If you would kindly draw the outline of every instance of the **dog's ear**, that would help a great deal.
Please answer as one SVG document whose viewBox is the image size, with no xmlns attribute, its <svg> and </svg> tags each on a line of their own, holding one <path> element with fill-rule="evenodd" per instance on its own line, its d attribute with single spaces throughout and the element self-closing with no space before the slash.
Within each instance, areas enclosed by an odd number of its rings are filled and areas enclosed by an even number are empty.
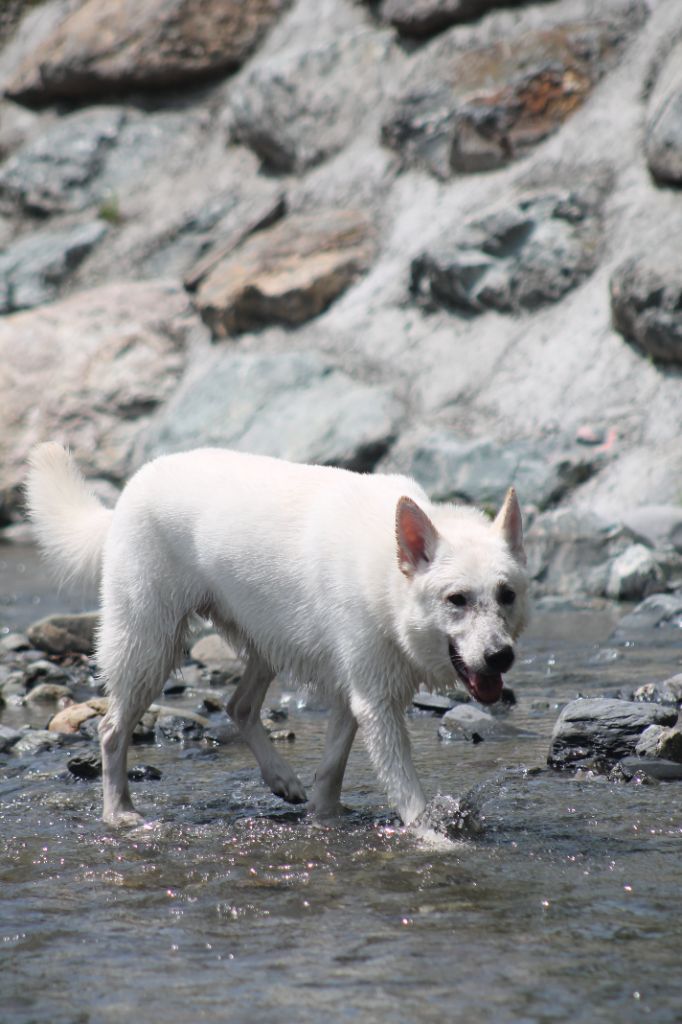
<svg viewBox="0 0 682 1024">
<path fill-rule="evenodd" d="M 494 526 L 502 535 L 515 558 L 522 564 L 526 565 L 526 558 L 523 541 L 522 515 L 515 489 L 511 486 L 507 492 L 504 502 L 494 521 Z"/>
<path fill-rule="evenodd" d="M 409 579 L 417 572 L 427 567 L 433 559 L 439 538 L 438 532 L 429 518 L 412 499 L 404 496 L 398 500 L 396 511 L 396 537 L 399 569 Z"/>
</svg>

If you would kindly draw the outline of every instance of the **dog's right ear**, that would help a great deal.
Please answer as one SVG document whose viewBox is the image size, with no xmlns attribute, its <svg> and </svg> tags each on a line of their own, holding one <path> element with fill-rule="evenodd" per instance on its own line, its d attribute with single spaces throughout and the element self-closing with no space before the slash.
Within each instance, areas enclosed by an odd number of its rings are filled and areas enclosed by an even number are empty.
<svg viewBox="0 0 682 1024">
<path fill-rule="evenodd" d="M 434 556 L 439 537 L 437 530 L 429 518 L 412 499 L 404 496 L 398 500 L 396 511 L 396 535 L 399 570 L 409 579 L 429 565 Z"/>
</svg>

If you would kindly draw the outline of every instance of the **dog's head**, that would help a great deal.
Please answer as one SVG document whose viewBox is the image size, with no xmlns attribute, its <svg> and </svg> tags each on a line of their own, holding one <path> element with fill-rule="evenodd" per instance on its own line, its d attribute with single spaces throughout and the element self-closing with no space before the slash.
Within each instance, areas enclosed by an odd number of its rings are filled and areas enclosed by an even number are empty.
<svg viewBox="0 0 682 1024">
<path fill-rule="evenodd" d="M 459 677 L 475 699 L 485 704 L 497 701 L 502 693 L 502 676 L 514 662 L 514 644 L 526 624 L 528 611 L 528 580 L 525 568 L 521 514 L 515 491 L 510 488 L 500 512 L 492 523 L 477 510 L 447 505 L 435 507 L 431 518 L 411 498 L 401 497 L 396 508 L 396 535 L 399 567 L 407 581 L 400 604 L 399 637 L 410 658 L 441 688 L 448 688 Z"/>
</svg>

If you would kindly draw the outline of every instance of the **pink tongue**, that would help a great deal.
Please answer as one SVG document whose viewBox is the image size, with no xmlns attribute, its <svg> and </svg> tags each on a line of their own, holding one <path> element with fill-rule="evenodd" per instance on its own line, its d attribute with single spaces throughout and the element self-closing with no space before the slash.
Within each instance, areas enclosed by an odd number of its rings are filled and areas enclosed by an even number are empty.
<svg viewBox="0 0 682 1024">
<path fill-rule="evenodd" d="M 472 692 L 476 700 L 484 704 L 492 704 L 499 700 L 501 696 L 503 685 L 502 675 L 498 674 L 483 675 L 478 673 L 470 673 L 469 680 Z"/>
</svg>

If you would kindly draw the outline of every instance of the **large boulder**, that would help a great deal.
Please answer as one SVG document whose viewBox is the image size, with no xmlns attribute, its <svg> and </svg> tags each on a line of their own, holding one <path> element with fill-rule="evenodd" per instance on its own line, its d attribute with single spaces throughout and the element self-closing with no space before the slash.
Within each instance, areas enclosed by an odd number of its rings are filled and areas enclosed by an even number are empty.
<svg viewBox="0 0 682 1024">
<path fill-rule="evenodd" d="M 627 259 L 616 268 L 610 280 L 611 306 L 614 326 L 624 337 L 646 355 L 662 363 L 682 364 L 682 248 L 676 244 L 663 244 L 655 249 Z"/>
<path fill-rule="evenodd" d="M 392 34 L 386 31 L 371 32 L 365 31 L 345 34 L 330 42 L 268 58 L 246 72 L 229 92 L 233 137 L 252 148 L 267 167 L 277 172 L 299 172 L 321 162 L 354 138 L 360 122 L 370 117 L 376 118 L 378 107 L 383 98 L 384 83 L 393 45 Z"/>
<path fill-rule="evenodd" d="M 546 509 L 560 500 L 574 487 L 590 477 L 604 458 L 600 453 L 578 446 L 547 442 L 513 441 L 502 443 L 490 438 L 464 439 L 447 430 L 405 432 L 380 465 L 382 471 L 403 473 L 413 477 L 421 484 L 433 500 L 463 502 L 494 509 L 500 506 L 509 487 L 513 485 L 517 488 L 522 504 Z"/>
<path fill-rule="evenodd" d="M 447 231 L 411 263 L 411 291 L 420 301 L 462 310 L 469 314 L 491 309 L 507 312 L 532 309 L 557 300 L 587 277 L 595 268 L 599 254 L 601 230 L 601 191 L 595 187 L 571 187 L 525 195 L 517 203 L 500 206 L 464 224 L 461 228 Z"/>
<path fill-rule="evenodd" d="M 288 4 L 288 0 L 146 0 L 145 4 L 130 0 L 85 0 L 56 27 L 26 58 L 5 90 L 10 97 L 26 104 L 44 104 L 60 99 L 89 100 L 125 90 L 173 87 L 231 71 L 240 65 Z"/>
<path fill-rule="evenodd" d="M 399 151 L 407 163 L 424 166 L 439 177 L 446 178 L 454 173 L 489 170 L 509 163 L 558 130 L 565 120 L 584 103 L 598 80 L 620 57 L 635 14 L 628 20 L 571 23 L 543 30 L 531 30 L 511 39 L 462 52 L 448 32 L 425 48 L 418 58 L 410 84 L 383 122 L 382 137 L 385 144 Z"/>
<path fill-rule="evenodd" d="M 129 449 L 139 431 L 159 403 L 169 397 L 183 371 L 189 339 L 206 333 L 182 289 L 172 281 L 116 283 L 79 293 L 64 301 L 0 318 L 0 499 L 13 506 L 19 501 L 19 487 L 25 475 L 26 456 L 34 444 L 51 438 L 70 445 L 84 469 L 93 475 L 121 479 L 126 473 Z"/>
<path fill-rule="evenodd" d="M 556 723 L 551 737 L 548 763 L 554 768 L 569 768 L 594 760 L 612 762 L 634 753 L 642 733 L 651 725 L 672 726 L 677 722 L 677 710 L 654 704 L 645 704 L 608 698 L 575 699 L 563 709 Z"/>
<path fill-rule="evenodd" d="M 251 236 L 231 254 L 214 267 L 199 287 L 196 302 L 201 315 L 217 336 L 225 336 L 276 323 L 294 326 L 319 314 L 363 272 L 368 269 L 375 251 L 374 234 L 370 220 L 362 211 L 348 210 L 319 210 L 312 213 L 292 215 L 272 226 Z"/>
<path fill-rule="evenodd" d="M 357 383 L 313 352 L 252 353 L 216 350 L 183 384 L 143 432 L 135 458 L 138 464 L 157 454 L 215 445 L 306 462 L 339 465 L 358 470 L 370 470 L 394 439 L 404 410 L 388 388 Z"/>
</svg>

